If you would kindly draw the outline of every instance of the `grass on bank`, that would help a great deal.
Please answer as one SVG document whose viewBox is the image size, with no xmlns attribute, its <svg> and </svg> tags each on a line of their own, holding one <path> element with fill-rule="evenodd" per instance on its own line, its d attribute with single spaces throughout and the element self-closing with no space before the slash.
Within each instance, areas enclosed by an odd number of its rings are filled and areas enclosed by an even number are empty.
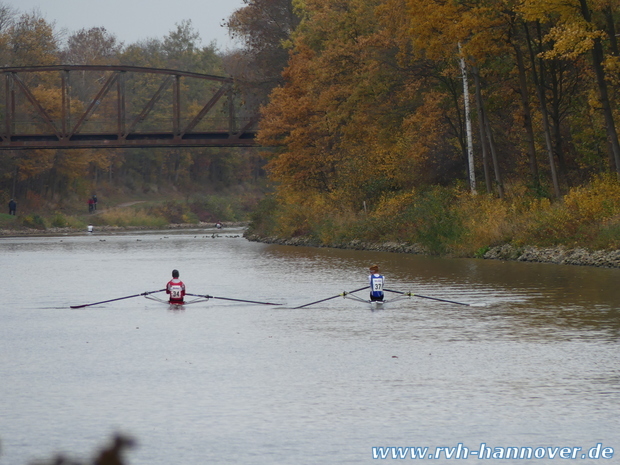
<svg viewBox="0 0 620 465">
<path fill-rule="evenodd" d="M 25 208 L 16 216 L 0 214 L 0 229 L 17 230 L 31 229 L 44 230 L 52 228 L 69 228 L 83 230 L 89 225 L 151 228 L 156 229 L 165 227 L 170 224 L 189 224 L 224 222 L 240 222 L 248 220 L 250 212 L 258 201 L 254 196 L 212 196 L 195 196 L 191 199 L 136 201 L 134 205 L 122 206 L 111 205 L 106 201 L 100 201 L 97 210 L 92 213 L 84 212 L 81 207 L 62 211 L 47 212 L 44 208 L 24 213 Z M 130 203 L 126 197 L 121 204 Z M 66 211 L 79 211 L 73 214 Z"/>
<path fill-rule="evenodd" d="M 588 186 L 571 189 L 561 202 L 530 196 L 524 187 L 513 186 L 510 194 L 503 201 L 485 193 L 472 196 L 467 189 L 435 187 L 422 191 L 403 192 L 382 198 L 368 210 L 352 211 L 322 196 L 305 195 L 303 200 L 287 203 L 274 197 L 266 198 L 253 215 L 249 231 L 261 235 L 288 238 L 303 236 L 323 245 L 345 244 L 354 240 L 370 242 L 397 242 L 423 245 L 432 254 L 469 257 L 482 255 L 489 247 L 508 243 L 520 247 L 525 245 L 548 246 L 586 247 L 592 249 L 620 249 L 620 184 L 612 175 L 595 178 Z"/>
</svg>

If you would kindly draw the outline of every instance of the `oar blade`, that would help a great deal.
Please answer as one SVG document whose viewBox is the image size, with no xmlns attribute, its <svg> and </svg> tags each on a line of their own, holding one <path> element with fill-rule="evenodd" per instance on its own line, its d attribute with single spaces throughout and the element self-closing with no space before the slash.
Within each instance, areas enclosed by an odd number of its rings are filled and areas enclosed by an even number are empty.
<svg viewBox="0 0 620 465">
<path fill-rule="evenodd" d="M 150 294 L 161 292 L 165 291 L 165 289 L 160 289 L 162 290 L 150 291 L 133 295 L 107 300 L 93 303 L 80 305 L 76 306 L 70 306 L 71 309 L 76 309 L 88 307 L 111 302 L 133 298 L 141 296 L 146 296 Z"/>
<path fill-rule="evenodd" d="M 292 308 L 295 309 L 299 309 L 307 307 L 315 304 L 320 303 L 340 297 L 347 296 L 345 295 L 350 294 L 361 291 L 365 289 L 367 289 L 371 286 L 366 286 L 352 291 L 346 292 L 346 291 L 342 293 L 323 299 L 313 302 L 296 307 Z"/>
<path fill-rule="evenodd" d="M 407 293 L 399 291 L 394 290 L 384 289 L 386 291 L 409 296 L 422 298 L 443 302 L 450 303 L 458 305 L 467 306 L 472 306 L 472 304 L 460 302 L 444 299 L 428 296 L 412 293 L 411 292 Z"/>
</svg>

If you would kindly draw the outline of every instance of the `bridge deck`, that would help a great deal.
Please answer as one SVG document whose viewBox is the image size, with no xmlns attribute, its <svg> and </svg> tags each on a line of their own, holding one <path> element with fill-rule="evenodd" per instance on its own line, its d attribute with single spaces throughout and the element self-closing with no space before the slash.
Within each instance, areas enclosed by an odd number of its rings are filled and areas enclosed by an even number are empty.
<svg viewBox="0 0 620 465">
<path fill-rule="evenodd" d="M 78 134 L 66 139 L 58 139 L 55 135 L 33 134 L 12 135 L 11 138 L 0 141 L 0 150 L 39 149 L 103 148 L 117 148 L 166 147 L 247 147 L 256 146 L 255 137 L 255 132 L 247 131 L 242 134 L 235 135 L 219 132 L 199 132 L 186 134 L 182 137 L 177 137 L 171 133 L 129 134 L 123 138 L 119 138 L 118 134 Z"/>
</svg>

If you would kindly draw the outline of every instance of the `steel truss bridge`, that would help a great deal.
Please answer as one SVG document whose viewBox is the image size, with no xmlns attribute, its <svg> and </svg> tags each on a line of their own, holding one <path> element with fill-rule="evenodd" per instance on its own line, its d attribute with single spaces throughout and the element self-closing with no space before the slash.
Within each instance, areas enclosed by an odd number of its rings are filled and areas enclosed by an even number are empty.
<svg viewBox="0 0 620 465">
<path fill-rule="evenodd" d="M 236 102 L 233 79 L 229 78 L 175 70 L 125 66 L 87 66 L 59 65 L 52 66 L 0 68 L 4 81 L 4 93 L 0 88 L 0 150 L 102 148 L 171 147 L 243 147 L 256 146 L 255 137 L 258 116 L 251 114 Z"/>
</svg>

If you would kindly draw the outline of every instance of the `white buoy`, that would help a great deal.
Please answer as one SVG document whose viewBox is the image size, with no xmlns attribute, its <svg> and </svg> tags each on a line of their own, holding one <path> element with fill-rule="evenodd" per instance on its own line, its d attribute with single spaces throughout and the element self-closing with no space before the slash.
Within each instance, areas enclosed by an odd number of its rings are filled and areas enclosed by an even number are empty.
<svg viewBox="0 0 620 465">
<path fill-rule="evenodd" d="M 88 232 L 91 233 L 93 232 L 93 227 L 92 225 L 88 225 Z"/>
</svg>

